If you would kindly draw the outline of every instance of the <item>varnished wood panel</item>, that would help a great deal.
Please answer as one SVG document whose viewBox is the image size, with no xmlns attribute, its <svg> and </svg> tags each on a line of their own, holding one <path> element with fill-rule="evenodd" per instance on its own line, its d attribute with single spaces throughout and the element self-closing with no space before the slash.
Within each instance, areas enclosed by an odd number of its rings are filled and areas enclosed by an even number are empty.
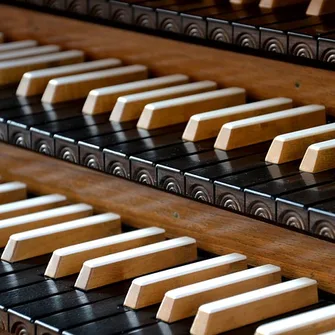
<svg viewBox="0 0 335 335">
<path fill-rule="evenodd" d="M 325 104 L 328 108 L 328 113 L 335 115 L 335 96 L 333 90 L 335 86 L 335 72 L 292 64 L 274 60 L 179 42 L 138 33 L 49 15 L 8 6 L 0 5 L 0 29 L 10 38 L 15 40 L 29 38 L 35 39 L 43 43 L 57 43 L 66 48 L 76 48 L 86 51 L 91 58 L 118 57 L 128 64 L 143 64 L 148 66 L 156 76 L 174 73 L 184 73 L 197 80 L 213 80 L 218 82 L 222 87 L 239 86 L 247 89 L 250 97 L 254 99 L 262 99 L 282 96 L 294 99 L 296 104 Z"/>
<path fill-rule="evenodd" d="M 255 265 L 262 265 L 270 263 L 281 267 L 284 275 L 291 278 L 305 276 L 318 280 L 320 288 L 335 293 L 335 244 L 304 235 L 223 210 L 170 194 L 122 179 L 14 147 L 0 143 L 0 174 L 7 180 L 17 180 L 26 183 L 31 191 L 38 194 L 59 193 L 63 194 L 73 201 L 89 203 L 100 212 L 110 211 L 120 214 L 123 222 L 136 227 L 146 227 L 157 226 L 166 229 L 168 237 L 189 236 L 195 238 L 199 247 L 217 254 L 225 254 L 233 252 L 238 252 L 246 255 L 250 264 Z"/>
</svg>

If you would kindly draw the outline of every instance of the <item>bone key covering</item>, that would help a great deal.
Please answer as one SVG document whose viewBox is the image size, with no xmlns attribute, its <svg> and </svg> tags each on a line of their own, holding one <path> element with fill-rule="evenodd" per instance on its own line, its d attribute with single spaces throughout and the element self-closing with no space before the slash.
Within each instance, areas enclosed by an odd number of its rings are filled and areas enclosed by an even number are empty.
<svg viewBox="0 0 335 335">
<path fill-rule="evenodd" d="M 161 302 L 165 293 L 172 289 L 226 274 L 246 269 L 247 267 L 246 257 L 243 255 L 234 253 L 194 263 L 144 276 L 133 280 L 125 300 L 124 305 L 134 309 L 137 309 L 149 306 Z"/>
<path fill-rule="evenodd" d="M 11 235 L 29 230 L 35 229 L 43 227 L 49 226 L 60 223 L 81 218 L 86 217 L 92 214 L 93 210 L 91 206 L 84 204 L 77 204 L 44 211 L 37 213 L 29 214 L 0 221 L 0 247 L 4 247 L 8 240 Z"/>
<path fill-rule="evenodd" d="M 193 316 L 197 313 L 198 308 L 205 303 L 207 303 L 239 294 L 271 285 L 276 284 L 281 282 L 281 268 L 271 265 L 266 265 L 242 271 L 190 285 L 178 288 L 167 292 L 159 309 L 156 317 L 166 322 L 173 322 Z"/>
<path fill-rule="evenodd" d="M 310 305 L 317 303 L 318 299 L 317 285 L 317 281 L 307 278 L 296 279 L 259 289 L 213 302 L 201 306 L 198 311 L 191 329 L 191 334 L 198 335 L 203 335 L 216 334 L 241 327 L 256 322 Z"/>
<path fill-rule="evenodd" d="M 310 105 L 296 108 L 264 115 L 227 123 L 228 124 L 223 125 L 217 138 L 214 146 L 216 149 L 229 150 L 271 140 L 281 134 L 295 131 L 325 124 L 326 120 L 325 107 L 320 105 Z"/>
<path fill-rule="evenodd" d="M 56 45 L 48 45 L 44 46 L 41 46 L 23 49 L 11 51 L 0 53 L 0 61 L 4 61 L 17 59 L 29 57 L 36 56 L 58 52 L 60 51 L 60 47 Z"/>
<path fill-rule="evenodd" d="M 57 194 L 48 195 L 32 198 L 1 205 L 0 208 L 0 220 L 8 219 L 9 218 L 28 214 L 42 211 L 53 208 L 59 207 L 65 205 L 67 200 L 65 196 Z"/>
<path fill-rule="evenodd" d="M 299 159 L 303 158 L 306 150 L 312 144 L 328 140 L 335 138 L 335 124 L 328 124 L 324 125 L 282 135 L 277 136 L 273 141 L 268 152 L 265 160 L 271 163 L 280 164 Z"/>
<path fill-rule="evenodd" d="M 273 98 L 275 99 L 270 99 L 236 106 L 207 112 L 199 114 L 193 115 L 188 122 L 182 137 L 185 140 L 194 142 L 207 139 L 212 138 L 217 136 L 223 124 L 234 121 L 251 117 L 262 115 L 287 109 L 292 107 L 292 100 L 287 98 Z"/>
<path fill-rule="evenodd" d="M 302 334 L 307 335 L 320 334 L 328 331 L 335 330 L 335 304 L 296 315 L 276 321 L 265 324 L 257 328 L 255 335 L 289 335 Z"/>
<path fill-rule="evenodd" d="M 140 93 L 123 96 L 119 97 L 117 101 L 111 114 L 110 120 L 112 121 L 121 122 L 139 119 L 143 110 L 143 109 L 147 104 L 159 101 L 181 97 L 187 96 L 198 93 L 212 91 L 217 88 L 217 84 L 212 81 L 202 81 L 198 82 L 181 85 Z"/>
<path fill-rule="evenodd" d="M 82 62 L 77 64 L 68 65 L 56 67 L 40 70 L 33 71 L 25 73 L 22 78 L 18 87 L 16 94 L 20 96 L 30 96 L 42 94 L 46 88 L 48 83 L 51 79 L 60 77 L 73 75 L 83 73 L 105 69 L 115 66 L 115 59 L 105 59 L 82 63 L 84 60 L 84 52 L 82 55 Z"/>
<path fill-rule="evenodd" d="M 148 273 L 168 268 L 196 260 L 197 254 L 196 242 L 193 238 L 185 237 L 181 237 L 153 244 L 94 259 L 85 262 L 75 283 L 75 287 L 85 290 L 89 290 L 98 287 L 139 276 Z"/>
<path fill-rule="evenodd" d="M 23 41 L 8 42 L 10 43 L 1 44 L 0 47 L 0 53 L 5 52 L 17 50 L 26 48 L 30 48 L 36 46 L 37 46 L 38 42 L 34 40 L 21 40 Z"/>
<path fill-rule="evenodd" d="M 46 276 L 54 278 L 59 278 L 79 272 L 84 262 L 91 259 L 119 252 L 130 249 L 137 248 L 141 246 L 156 243 L 165 240 L 165 230 L 160 228 L 152 227 L 134 231 L 87 242 L 59 249 L 54 251 L 47 267 L 45 274 Z"/>
<path fill-rule="evenodd" d="M 9 183 L 0 184 L 0 204 L 4 204 L 8 203 L 25 199 L 27 195 L 27 190 L 26 185 L 20 182 L 7 182 Z"/>
<path fill-rule="evenodd" d="M 176 74 L 157 78 L 153 78 L 129 83 L 111 86 L 93 90 L 90 92 L 85 102 L 83 109 L 83 113 L 88 114 L 97 114 L 112 111 L 117 100 L 121 96 L 144 92 L 187 83 L 189 80 L 188 76 L 180 74 Z"/>
<path fill-rule="evenodd" d="M 314 144 L 309 146 L 304 156 L 300 166 L 300 170 L 306 172 L 315 173 L 335 168 L 335 139 L 326 141 Z"/>
<path fill-rule="evenodd" d="M 77 243 L 84 242 L 120 233 L 121 231 L 121 225 L 120 216 L 112 213 L 107 213 L 58 224 L 11 235 L 0 259 L 10 262 L 14 262 L 38 256 L 49 253 L 58 248 L 65 247 Z"/>
<path fill-rule="evenodd" d="M 148 68 L 142 65 L 131 65 L 122 67 L 108 69 L 86 73 L 52 79 L 48 84 L 46 89 L 42 97 L 42 101 L 48 103 L 54 103 L 78 99 L 86 97 L 89 92 L 93 89 L 138 80 L 146 79 L 148 75 Z M 115 59 L 115 67 L 120 66 L 122 61 Z"/>
<path fill-rule="evenodd" d="M 52 66 L 52 67 L 66 65 L 80 62 L 83 58 L 83 52 L 75 50 L 66 51 L 39 56 L 25 58 L 8 61 L 0 62 L 0 84 L 11 84 L 16 83 L 20 81 L 23 74 L 27 72 L 46 68 Z"/>
<path fill-rule="evenodd" d="M 246 93 L 244 89 L 235 87 L 223 89 L 179 98 L 152 103 L 146 105 L 138 121 L 137 127 L 147 129 L 153 129 L 180 123 L 187 122 L 192 115 L 199 113 L 206 112 L 210 110 L 244 104 L 246 100 Z"/>
</svg>

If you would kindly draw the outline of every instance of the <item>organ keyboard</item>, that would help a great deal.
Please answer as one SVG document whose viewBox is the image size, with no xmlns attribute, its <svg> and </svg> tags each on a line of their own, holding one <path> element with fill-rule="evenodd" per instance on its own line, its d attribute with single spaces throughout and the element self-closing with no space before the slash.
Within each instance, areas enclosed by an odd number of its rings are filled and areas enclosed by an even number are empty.
<svg viewBox="0 0 335 335">
<path fill-rule="evenodd" d="M 16 334 L 187 334 L 273 334 L 319 334 L 334 330 L 334 264 L 335 214 L 334 103 L 331 91 L 333 82 L 332 71 L 275 61 L 122 31 L 1 5 L 6 21 L 1 23 L 0 66 L 0 161 L 0 243 L 1 251 L 0 278 L 0 325 L 4 331 Z M 321 60 L 322 41 L 332 30 L 334 8 L 325 1 L 296 1 L 288 2 L 264 1 L 248 4 L 208 1 L 95 1 L 58 2 L 55 12 L 68 10 L 82 18 L 94 17 L 100 23 L 117 21 L 151 30 L 170 30 L 165 38 L 177 33 L 210 40 L 210 24 L 223 24 L 231 33 L 229 43 L 260 50 L 262 37 L 280 27 L 289 54 Z M 34 3 L 33 9 L 51 7 L 51 2 Z M 273 84 L 274 74 L 285 74 L 287 78 L 276 78 L 279 84 Z M 111 45 L 101 47 L 108 41 L 107 32 L 111 32 Z M 49 31 L 48 25 L 58 26 L 60 31 Z M 83 40 L 82 30 L 87 27 L 91 29 Z M 162 17 L 169 26 L 162 29 Z M 323 80 L 327 85 L 313 86 Z"/>
</svg>

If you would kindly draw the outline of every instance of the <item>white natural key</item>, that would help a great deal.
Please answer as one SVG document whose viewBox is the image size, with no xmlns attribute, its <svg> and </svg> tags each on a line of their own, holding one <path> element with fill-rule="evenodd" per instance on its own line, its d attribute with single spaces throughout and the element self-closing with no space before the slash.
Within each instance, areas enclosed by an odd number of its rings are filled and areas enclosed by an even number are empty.
<svg viewBox="0 0 335 335">
<path fill-rule="evenodd" d="M 12 42 L 1 44 L 0 47 L 0 53 L 5 52 L 17 50 L 21 49 L 30 48 L 36 46 L 37 46 L 38 42 L 34 40 L 23 40 L 21 41 Z"/>
<path fill-rule="evenodd" d="M 191 329 L 191 334 L 198 335 L 207 335 L 216 334 L 241 327 L 259 321 L 317 303 L 318 299 L 317 281 L 307 278 L 297 279 L 274 285 L 252 291 L 220 300 L 203 305 L 199 308 Z"/>
<path fill-rule="evenodd" d="M 52 252 L 56 249 L 61 248 L 78 243 L 84 242 L 121 233 L 121 223 L 119 215 L 111 213 L 102 214 L 50 226 L 15 234 L 11 236 L 0 259 L 10 262 L 14 262 L 38 256 Z"/>
<path fill-rule="evenodd" d="M 303 335 L 316 335 L 328 331 L 335 330 L 335 305 L 325 307 L 321 308 L 310 311 L 290 317 L 281 319 L 277 321 L 271 322 L 263 325 L 257 328 L 255 335 L 294 335 L 298 334 Z"/>
<path fill-rule="evenodd" d="M 147 104 L 168 99 L 172 99 L 180 97 L 183 97 L 198 93 L 212 91 L 217 88 L 217 84 L 212 81 L 202 81 L 198 82 L 175 86 L 167 88 L 159 89 L 146 92 L 122 96 L 118 98 L 110 117 L 110 121 L 121 122 L 139 119 L 144 108 Z"/>
<path fill-rule="evenodd" d="M 0 53 L 0 61 L 4 61 L 17 59 L 35 56 L 52 53 L 59 52 L 61 48 L 59 46 L 55 45 L 45 45 L 47 46 L 42 46 L 23 49 L 11 51 Z"/>
<path fill-rule="evenodd" d="M 181 237 L 133 249 L 102 257 L 90 260 L 84 263 L 76 282 L 75 287 L 85 290 L 89 290 L 98 287 L 139 276 L 145 274 L 190 262 L 196 260 L 197 252 L 196 241 L 188 237 Z"/>
<path fill-rule="evenodd" d="M 59 249 L 54 251 L 47 267 L 45 274 L 47 277 L 58 278 L 70 275 L 79 272 L 84 262 L 90 259 L 99 257 L 146 245 L 164 241 L 165 237 L 165 230 L 161 229 L 162 228 L 151 227 L 117 235 L 82 243 Z"/>
<path fill-rule="evenodd" d="M 234 253 L 223 256 L 221 256 L 190 264 L 167 270 L 151 274 L 135 279 L 132 283 L 125 300 L 124 305 L 134 309 L 146 307 L 161 302 L 166 292 L 181 286 L 187 285 L 226 274 L 246 269 L 247 265 L 246 257 L 243 255 Z"/>
<path fill-rule="evenodd" d="M 0 65 L 0 85 L 18 83 L 25 72 L 52 67 L 66 65 L 81 62 L 83 59 L 83 54 L 81 51 L 73 50 L 68 51 L 53 53 L 45 55 L 25 58 L 1 62 Z"/>
<path fill-rule="evenodd" d="M 66 76 L 77 74 L 90 72 L 109 68 L 115 66 L 115 59 L 111 58 L 112 59 L 105 59 L 75 64 L 56 67 L 28 72 L 24 74 L 21 80 L 16 93 L 19 96 L 26 96 L 41 95 L 46 88 L 48 83 L 51 79 Z M 83 55 L 83 61 L 84 59 L 84 53 Z"/>
<path fill-rule="evenodd" d="M 282 110 L 288 109 L 292 107 L 292 99 L 284 98 L 275 98 L 273 99 L 265 100 L 236 106 L 207 112 L 191 116 L 190 120 L 189 120 L 182 137 L 185 140 L 194 142 L 215 137 L 218 135 L 221 128 L 225 123 L 275 112 Z"/>
<path fill-rule="evenodd" d="M 52 79 L 48 84 L 46 89 L 42 97 L 42 102 L 50 103 L 54 103 L 78 99 L 81 98 L 85 98 L 92 89 L 139 80 L 146 79 L 148 75 L 148 68 L 142 65 L 130 65 L 132 66 L 127 66 L 97 71 Z M 120 66 L 122 61 L 115 59 L 115 67 Z"/>
<path fill-rule="evenodd" d="M 267 141 L 273 139 L 278 135 L 308 128 L 321 125 L 326 123 L 325 107 L 320 105 L 310 105 L 273 113 L 232 122 L 223 125 L 217 138 L 214 146 L 216 149 L 229 150 Z"/>
<path fill-rule="evenodd" d="M 27 196 L 27 190 L 26 185 L 20 182 L 7 182 L 9 183 L 0 184 L 0 204 L 4 204 L 8 203 L 25 199 Z"/>
<path fill-rule="evenodd" d="M 34 229 L 49 226 L 60 223 L 85 217 L 92 215 L 93 211 L 93 207 L 85 204 L 76 204 L 40 212 L 31 214 L 29 214 L 0 221 L 0 247 L 4 247 L 6 244 L 10 236 L 14 234 Z"/>
<path fill-rule="evenodd" d="M 13 202 L 6 204 L 0 205 L 0 220 L 2 220 L 14 217 L 38 212 L 58 207 L 65 205 L 67 201 L 66 197 L 62 195 L 56 194 L 48 195 Z"/>
<path fill-rule="evenodd" d="M 335 139 L 331 140 L 314 144 L 309 147 L 308 148 L 304 156 L 300 166 L 300 170 L 306 172 L 315 173 L 335 168 Z"/>
<path fill-rule="evenodd" d="M 144 92 L 187 83 L 189 81 L 189 77 L 185 75 L 179 74 L 175 74 L 157 78 L 153 78 L 134 82 L 95 89 L 90 92 L 85 102 L 83 109 L 83 113 L 88 114 L 96 114 L 108 112 L 112 111 L 117 100 L 121 96 Z"/>
<path fill-rule="evenodd" d="M 298 131 L 290 133 L 277 136 L 273 141 L 268 152 L 265 160 L 271 163 L 280 164 L 303 158 L 306 151 L 309 146 L 315 143 L 326 141 L 331 139 L 335 139 L 335 123 L 320 126 Z"/>
<path fill-rule="evenodd" d="M 153 129 L 185 122 L 187 122 L 192 115 L 217 109 L 243 104 L 246 102 L 246 93 L 244 89 L 235 87 L 223 89 L 179 98 L 152 103 L 146 105 L 138 121 L 137 127 L 147 129 Z"/>
<path fill-rule="evenodd" d="M 229 297 L 246 292 L 275 284 L 281 283 L 281 268 L 271 265 L 265 265 L 260 267 L 257 267 L 201 282 L 191 285 L 178 288 L 167 292 L 159 309 L 157 314 L 157 318 L 169 323 L 196 315 L 198 308 L 203 304 Z"/>
</svg>

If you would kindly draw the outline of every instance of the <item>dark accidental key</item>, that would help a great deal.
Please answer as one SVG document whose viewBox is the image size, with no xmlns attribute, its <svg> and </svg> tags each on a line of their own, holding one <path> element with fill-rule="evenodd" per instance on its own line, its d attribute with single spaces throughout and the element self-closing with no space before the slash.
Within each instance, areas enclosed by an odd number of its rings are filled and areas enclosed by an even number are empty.
<svg viewBox="0 0 335 335">
<path fill-rule="evenodd" d="M 311 231 L 309 225 L 308 208 L 318 203 L 333 199 L 335 199 L 335 183 L 331 183 L 329 184 L 321 185 L 297 192 L 292 193 L 276 198 L 277 206 L 277 222 L 286 225 L 294 227 L 301 230 L 307 231 Z M 335 170 L 334 175 L 335 177 Z"/>
<path fill-rule="evenodd" d="M 176 132 L 181 131 L 185 128 L 185 124 L 178 124 L 178 125 L 150 130 L 147 130 L 139 128 L 134 129 L 96 137 L 82 141 L 79 141 L 78 143 L 80 154 L 80 164 L 88 167 L 93 169 L 104 170 L 104 159 L 103 150 L 108 147 L 122 143 L 125 143 L 138 140 L 147 138 Z M 121 173 L 120 169 L 120 173 L 116 174 L 122 177 L 127 177 Z"/>
<path fill-rule="evenodd" d="M 308 27 L 320 24 L 322 21 L 322 17 L 318 16 L 306 16 L 305 18 L 294 20 L 287 22 L 282 22 L 278 23 L 270 24 L 266 26 L 260 27 L 260 48 L 266 51 L 279 53 L 281 54 L 285 54 L 289 53 L 288 46 L 288 38 L 287 33 L 290 31 L 301 28 Z"/>
<path fill-rule="evenodd" d="M 109 117 L 109 113 L 106 113 L 93 116 L 89 115 L 82 115 L 63 120 L 53 122 L 43 125 L 37 126 L 30 128 L 31 136 L 31 146 L 32 150 L 48 155 L 53 156 L 55 155 L 54 135 L 58 133 L 90 126 L 108 122 Z"/>
<path fill-rule="evenodd" d="M 318 59 L 318 38 L 322 36 L 330 33 L 335 31 L 335 16 L 332 17 L 320 24 L 314 26 L 297 29 L 293 31 L 288 32 L 288 39 L 289 53 L 294 56 L 298 56 L 307 58 L 312 59 Z"/>
<path fill-rule="evenodd" d="M 291 6 L 288 8 L 282 8 L 272 11 L 272 13 L 266 15 L 262 15 L 258 17 L 242 19 L 237 22 L 233 22 L 233 43 L 237 45 L 257 49 L 260 47 L 260 37 L 259 28 L 272 24 L 282 22 L 286 22 L 294 20 L 298 20 L 305 17 L 307 7 L 304 3 L 303 5 Z"/>
<path fill-rule="evenodd" d="M 117 122 L 108 122 L 106 123 L 98 124 L 82 128 L 59 133 L 54 136 L 55 146 L 55 156 L 62 159 L 78 164 L 80 162 L 78 142 L 98 136 L 101 136 L 105 134 L 112 134 L 117 132 L 124 131 L 135 128 L 137 123 L 133 122 L 125 122 L 121 123 Z"/>
<path fill-rule="evenodd" d="M 258 17 L 262 15 L 270 13 L 270 10 L 261 8 L 254 4 L 244 5 L 242 10 L 231 12 L 233 13 L 223 13 L 212 15 L 207 18 L 207 38 L 214 41 L 228 43 L 233 43 L 233 27 L 232 22 L 237 22 L 244 19 Z"/>
<path fill-rule="evenodd" d="M 245 202 L 244 189 L 251 186 L 267 182 L 299 173 L 300 160 L 279 165 L 273 164 L 254 170 L 244 172 L 215 180 L 214 184 L 215 194 L 215 204 L 220 207 L 240 212 L 245 212 Z"/>
<path fill-rule="evenodd" d="M 14 96 L 14 97 L 7 98 L 0 100 L 0 110 L 8 109 L 28 105 L 39 104 L 40 102 L 40 96 L 28 97 L 18 97 Z"/>
<path fill-rule="evenodd" d="M 314 234 L 319 236 L 323 236 L 332 240 L 335 240 L 335 200 L 331 200 L 317 205 L 315 205 L 309 208 L 309 222 L 310 232 Z"/>
<path fill-rule="evenodd" d="M 138 182 L 153 186 L 157 184 L 156 165 L 160 163 L 169 159 L 174 159 L 180 157 L 185 157 L 189 155 L 198 153 L 212 149 L 214 145 L 214 140 L 211 139 L 197 142 L 186 142 L 160 149 L 147 151 L 138 155 L 130 157 L 131 179 Z"/>
<path fill-rule="evenodd" d="M 333 63 L 335 58 L 335 33 L 331 33 L 333 34 L 328 34 L 318 38 L 318 59 L 321 61 L 329 63 Z"/>
<path fill-rule="evenodd" d="M 214 180 L 230 175 L 268 165 L 265 161 L 266 152 L 248 156 L 241 158 L 204 167 L 189 171 L 185 173 L 185 195 L 199 201 L 210 203 L 214 203 Z"/>
<path fill-rule="evenodd" d="M 303 172 L 295 175 L 260 184 L 245 189 L 245 212 L 250 215 L 256 216 L 271 221 L 277 221 L 276 208 L 276 200 L 277 198 L 290 193 L 316 186 L 332 182 L 335 177 L 335 171 L 331 170 L 329 171 L 321 172 L 316 174 L 312 174 Z"/>
<path fill-rule="evenodd" d="M 47 317 L 39 319 L 34 323 L 37 325 L 37 334 L 41 335 L 44 334 L 49 334 L 51 335 L 58 334 L 65 330 L 83 325 L 97 320 L 125 313 L 129 309 L 122 305 L 126 296 L 122 295 L 113 297 L 66 311 L 57 313 Z M 93 334 L 100 334 L 97 327 Z M 117 326 L 116 324 L 112 323 L 111 327 Z"/>
<path fill-rule="evenodd" d="M 110 335 L 119 334 L 123 333 L 157 323 L 158 321 L 155 317 L 159 306 L 154 306 L 146 308 L 136 311 L 128 311 L 124 313 L 117 315 L 113 316 L 84 325 L 75 328 L 69 329 L 62 334 L 64 335 L 89 335 L 93 334 Z M 53 333 L 49 334 L 53 335 Z"/>
<path fill-rule="evenodd" d="M 169 192 L 180 194 L 185 194 L 185 182 L 184 173 L 194 169 L 221 162 L 228 161 L 254 154 L 265 152 L 268 150 L 270 143 L 261 143 L 254 145 L 229 151 L 217 150 L 211 150 L 171 160 L 167 160 L 166 162 L 162 162 L 156 166 L 157 174 L 157 186 Z"/>
<path fill-rule="evenodd" d="M 15 85 L 9 84 L 11 85 L 6 85 L 0 86 L 0 101 L 6 99 L 15 97 L 16 93 L 17 85 Z"/>
<path fill-rule="evenodd" d="M 152 137 L 135 141 L 125 143 L 114 146 L 108 147 L 104 149 L 105 172 L 122 177 L 126 178 L 130 178 L 130 164 L 129 157 L 133 155 L 137 155 L 143 152 L 155 149 L 167 147 L 171 145 L 179 144 L 184 142 L 181 137 L 182 137 L 182 131 L 174 133 L 168 133 L 164 135 Z"/>
<path fill-rule="evenodd" d="M 132 24 L 133 17 L 132 4 L 140 3 L 146 1 L 144 0 L 110 0 L 110 20 L 116 22 L 127 24 Z"/>
<path fill-rule="evenodd" d="M 70 108 L 66 108 L 58 110 L 50 110 L 45 112 L 39 113 L 33 113 L 33 114 L 11 119 L 7 121 L 8 133 L 8 142 L 15 145 L 26 148 L 31 148 L 31 139 L 30 128 L 35 126 L 42 125 L 57 121 L 64 120 L 80 116 L 81 114 L 81 110 L 80 106 L 76 107 L 71 106 Z"/>
<path fill-rule="evenodd" d="M 130 281 L 126 281 L 87 292 L 76 290 L 71 287 L 75 281 L 71 281 L 66 278 L 60 280 L 54 281 L 54 285 L 58 285 L 58 294 L 46 296 L 38 300 L 19 305 L 8 310 L 9 318 L 9 329 L 14 332 L 17 324 L 22 324 L 27 331 L 28 334 L 34 334 L 34 321 L 40 319 L 59 313 L 76 309 L 82 306 L 87 305 L 113 297 L 122 294 L 126 294 L 131 282 Z M 71 277 L 75 280 L 75 276 Z M 71 286 L 67 284 L 72 284 Z"/>
<path fill-rule="evenodd" d="M 167 6 L 163 8 L 157 8 L 156 13 L 157 11 L 157 29 L 164 31 L 176 33 L 181 33 L 182 31 L 181 17 L 180 14 L 183 13 L 189 13 L 195 10 L 202 9 L 208 7 L 212 7 L 217 5 L 217 0 L 196 0 L 194 1 L 181 1 L 176 5 Z"/>
</svg>

